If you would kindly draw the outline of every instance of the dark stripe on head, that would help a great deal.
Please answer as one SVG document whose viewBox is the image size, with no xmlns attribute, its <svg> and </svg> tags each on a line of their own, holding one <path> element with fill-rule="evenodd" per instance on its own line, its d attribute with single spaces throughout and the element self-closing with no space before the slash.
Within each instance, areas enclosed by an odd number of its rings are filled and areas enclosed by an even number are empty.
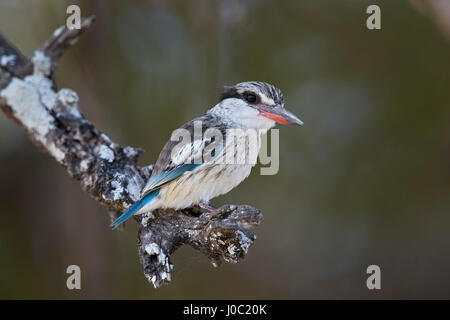
<svg viewBox="0 0 450 320">
<path fill-rule="evenodd" d="M 221 101 L 228 98 L 241 98 L 241 97 L 237 90 L 234 86 L 224 86 L 224 87 L 220 96 L 220 101 Z"/>
<path fill-rule="evenodd" d="M 251 81 L 249 82 L 245 82 L 239 83 L 233 86 L 225 86 L 222 92 L 220 97 L 220 101 L 229 98 L 234 98 L 245 99 L 246 94 L 251 93 L 258 95 L 263 94 L 274 101 L 276 105 L 284 106 L 284 99 L 282 94 L 280 90 L 274 86 L 265 82 Z"/>
</svg>

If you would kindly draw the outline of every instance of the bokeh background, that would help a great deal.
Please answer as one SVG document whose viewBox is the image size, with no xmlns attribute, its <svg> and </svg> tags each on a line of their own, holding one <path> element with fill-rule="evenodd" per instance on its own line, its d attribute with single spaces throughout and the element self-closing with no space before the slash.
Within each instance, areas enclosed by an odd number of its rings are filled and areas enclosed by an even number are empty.
<svg viewBox="0 0 450 320">
<path fill-rule="evenodd" d="M 66 7 L 70 4 L 80 4 L 83 16 L 96 14 L 97 22 L 62 59 L 56 75 L 58 86 L 72 88 L 79 93 L 81 110 L 100 129 L 122 145 L 141 146 L 146 151 L 140 159 L 141 165 L 153 163 L 172 130 L 215 104 L 220 86 L 248 80 L 261 80 L 276 84 L 284 93 L 287 107 L 305 121 L 305 127 L 280 127 L 280 172 L 273 176 L 260 176 L 257 170 L 235 190 L 213 201 L 215 205 L 229 203 L 254 205 L 262 210 L 265 220 L 256 231 L 258 238 L 243 262 L 214 269 L 206 258 L 189 247 L 181 247 L 173 257 L 175 271 L 171 285 L 155 290 L 143 277 L 137 255 L 136 224 L 129 223 L 124 232 L 111 232 L 107 211 L 80 190 L 78 185 L 48 156 L 38 151 L 18 126 L 0 113 L 0 298 L 37 299 L 59 298 L 166 299 L 270 298 L 275 299 L 332 298 L 450 298 L 450 6 L 448 0 L 324 1 L 209 0 L 175 1 L 98 1 L 0 0 L 0 31 L 29 57 L 66 18 Z M 372 264 L 380 265 L 382 274 L 382 290 L 370 292 L 366 287 L 366 267 Z M 82 272 L 82 290 L 69 291 L 66 287 L 66 267 L 71 264 L 80 265 Z M 381 6 L 382 30 L 371 31 L 366 28 L 366 8 L 370 3 Z"/>
</svg>

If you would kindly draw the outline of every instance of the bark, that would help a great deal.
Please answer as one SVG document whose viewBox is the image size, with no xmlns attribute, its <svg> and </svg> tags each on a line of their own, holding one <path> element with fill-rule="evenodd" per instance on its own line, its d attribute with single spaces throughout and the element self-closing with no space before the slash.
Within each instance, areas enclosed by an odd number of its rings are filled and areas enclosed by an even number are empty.
<svg viewBox="0 0 450 320">
<path fill-rule="evenodd" d="M 120 145 L 112 141 L 83 116 L 78 107 L 78 95 L 73 90 L 67 89 L 56 90 L 53 74 L 62 56 L 94 22 L 94 16 L 82 20 L 81 29 L 69 29 L 64 26 L 58 28 L 44 45 L 35 51 L 31 59 L 26 58 L 5 38 L 0 34 L 0 106 L 5 115 L 22 127 L 36 146 L 54 158 L 60 165 L 64 166 L 70 176 L 79 181 L 82 189 L 107 208 L 112 220 L 139 199 L 141 189 L 151 174 L 152 166 L 141 167 L 136 164 L 142 149 Z M 134 218 L 139 225 L 138 240 L 138 252 L 145 276 L 155 287 L 159 287 L 169 281 L 173 268 L 169 258 L 174 251 L 183 244 L 188 244 L 205 254 L 211 261 L 214 266 L 219 266 L 222 260 L 235 263 L 245 256 L 256 237 L 248 229 L 258 225 L 262 220 L 262 215 L 258 209 L 245 205 L 240 206 L 229 205 L 221 207 L 214 215 L 200 212 L 195 209 L 175 210 L 159 210 Z"/>
</svg>

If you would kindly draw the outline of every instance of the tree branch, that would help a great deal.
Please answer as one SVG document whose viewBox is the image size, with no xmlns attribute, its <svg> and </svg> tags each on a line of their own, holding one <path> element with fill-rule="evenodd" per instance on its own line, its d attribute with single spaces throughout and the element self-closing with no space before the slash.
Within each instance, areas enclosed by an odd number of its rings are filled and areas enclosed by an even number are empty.
<svg viewBox="0 0 450 320">
<path fill-rule="evenodd" d="M 44 45 L 36 51 L 31 59 L 26 58 L 5 38 L 0 33 L 0 106 L 4 113 L 22 127 L 37 146 L 65 167 L 70 176 L 79 181 L 82 189 L 107 208 L 112 220 L 139 199 L 141 189 L 151 174 L 152 166 L 142 167 L 137 166 L 137 160 L 142 151 L 140 148 L 124 147 L 112 141 L 84 117 L 78 107 L 78 95 L 73 90 L 67 89 L 56 90 L 53 75 L 59 60 L 68 49 L 77 42 L 81 34 L 91 26 L 94 21 L 94 17 L 82 19 L 81 29 L 69 29 L 64 26 L 58 28 Z M 135 218 L 139 224 L 138 243 L 139 254 L 145 276 L 157 288 L 169 281 L 173 266 L 170 261 L 171 254 L 182 244 L 188 244 L 204 253 L 211 261 L 214 266 L 219 266 L 222 260 L 235 263 L 244 257 L 256 237 L 247 230 L 262 222 L 262 214 L 255 208 L 246 205 L 240 206 L 229 205 L 221 207 L 213 217 L 191 209 L 177 211 L 171 210 L 158 210 Z"/>
</svg>

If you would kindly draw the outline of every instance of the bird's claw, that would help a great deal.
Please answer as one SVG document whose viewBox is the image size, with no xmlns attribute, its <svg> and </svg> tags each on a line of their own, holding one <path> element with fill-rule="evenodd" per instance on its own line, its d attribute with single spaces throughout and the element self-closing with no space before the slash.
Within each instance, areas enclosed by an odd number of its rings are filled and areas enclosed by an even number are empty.
<svg viewBox="0 0 450 320">
<path fill-rule="evenodd" d="M 199 202 L 198 206 L 204 211 L 209 212 L 215 213 L 217 210 L 217 208 L 216 208 L 208 203 L 209 202 L 205 202 L 201 201 L 203 202 Z"/>
</svg>

